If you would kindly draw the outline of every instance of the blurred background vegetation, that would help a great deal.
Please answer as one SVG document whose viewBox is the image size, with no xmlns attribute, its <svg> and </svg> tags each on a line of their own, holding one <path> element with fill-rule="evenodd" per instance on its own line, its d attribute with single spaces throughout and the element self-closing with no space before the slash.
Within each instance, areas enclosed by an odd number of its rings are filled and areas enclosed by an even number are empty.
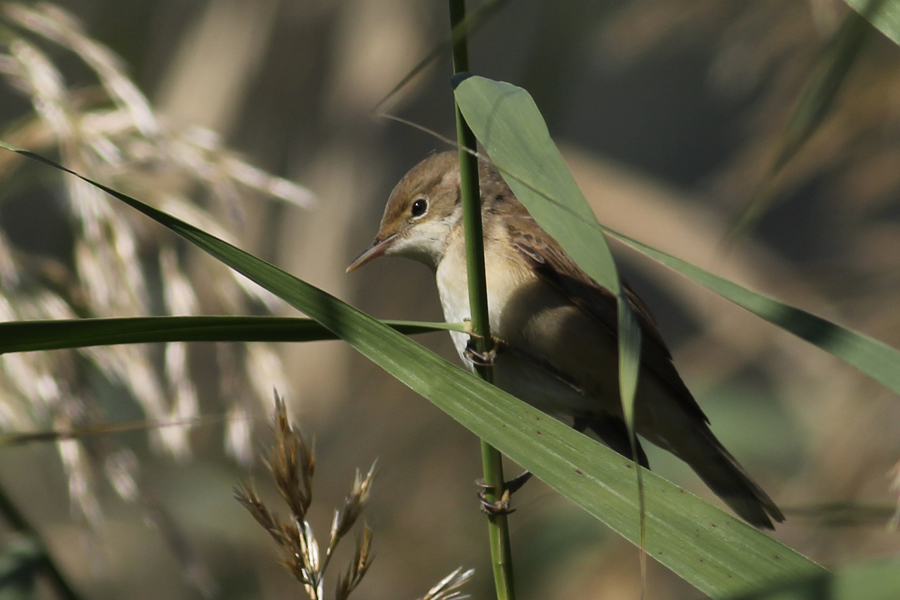
<svg viewBox="0 0 900 600">
<path fill-rule="evenodd" d="M 50 4 L 0 2 L 0 125 L 3 140 L 58 158 L 73 168 L 205 227 L 381 318 L 441 320 L 432 274 L 411 261 L 380 261 L 349 277 L 343 269 L 370 242 L 393 183 L 440 142 L 412 128 L 372 115 L 372 108 L 449 30 L 446 4 L 406 0 L 69 0 Z M 474 36 L 470 49 L 475 72 L 526 87 L 532 93 L 601 223 L 764 292 L 900 347 L 900 48 L 871 31 L 825 121 L 773 185 L 769 208 L 750 235 L 726 245 L 727 233 L 768 173 L 794 106 L 848 10 L 837 0 L 639 0 L 612 2 L 509 0 Z M 231 494 L 266 434 L 274 386 L 284 395 L 295 418 L 316 442 L 319 460 L 311 520 L 324 534 L 358 467 L 380 460 L 367 518 L 375 533 L 376 560 L 354 598 L 415 598 L 458 565 L 480 569 L 466 591 L 481 599 L 492 595 L 484 521 L 471 483 L 481 474 L 477 439 L 337 341 L 307 345 L 175 345 L 2 356 L 0 424 L 7 432 L 82 426 L 132 419 L 167 420 L 205 415 L 231 416 L 184 427 L 2 449 L 0 483 L 45 536 L 56 559 L 85 598 L 280 598 L 302 593 L 280 566 L 269 540 Z M 900 539 L 886 527 L 896 504 L 898 398 L 839 362 L 643 258 L 621 251 L 626 276 L 653 308 L 681 371 L 725 444 L 784 509 L 789 520 L 773 535 L 830 568 L 899 552 Z M 0 156 L 0 272 L 3 319 L 154 314 L 292 313 L 138 216 L 82 186 L 11 156 Z M 638 598 L 640 590 L 638 551 L 537 482 L 518 494 L 511 525 L 520 598 Z M 452 137 L 454 129 L 449 60 L 444 56 L 389 101 L 383 109 Z M 650 598 L 698 598 L 701 594 L 660 567 L 650 565 Z M 707 498 L 713 498 L 688 469 L 662 453 L 652 453 L 653 469 Z M 456 361 L 447 336 L 432 334 L 422 342 Z M 260 475 L 261 494 L 276 494 Z"/>
</svg>

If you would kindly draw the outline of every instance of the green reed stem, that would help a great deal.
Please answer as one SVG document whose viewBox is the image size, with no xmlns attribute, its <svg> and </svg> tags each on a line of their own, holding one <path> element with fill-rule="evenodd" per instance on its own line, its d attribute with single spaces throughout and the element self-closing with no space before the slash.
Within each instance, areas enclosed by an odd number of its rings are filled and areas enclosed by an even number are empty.
<svg viewBox="0 0 900 600">
<path fill-rule="evenodd" d="M 472 332 L 476 335 L 476 347 L 480 353 L 490 352 L 493 346 L 490 332 L 484 257 L 483 236 L 477 159 L 465 149 L 476 150 L 476 138 L 456 104 L 457 139 L 459 144 L 461 189 L 464 217 L 465 239 Z M 498 600 L 514 600 L 515 596 L 507 516 L 502 515 L 488 515 L 490 545 L 493 571 Z M 496 502 L 503 496 L 504 481 L 501 454 L 489 444 L 482 440 L 482 461 L 487 501 Z M 469 72 L 467 32 L 463 31 L 453 46 L 453 65 L 455 74 Z M 465 0 L 449 0 L 451 32 L 466 20 Z M 478 374 L 489 383 L 493 380 L 491 368 L 476 367 Z"/>
</svg>

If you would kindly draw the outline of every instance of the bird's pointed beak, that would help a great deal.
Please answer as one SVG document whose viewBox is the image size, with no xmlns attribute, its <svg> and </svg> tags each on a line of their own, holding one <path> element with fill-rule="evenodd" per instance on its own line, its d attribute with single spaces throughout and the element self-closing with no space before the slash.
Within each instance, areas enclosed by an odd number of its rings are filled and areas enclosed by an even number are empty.
<svg viewBox="0 0 900 600">
<path fill-rule="evenodd" d="M 382 240 L 376 239 L 371 246 L 361 253 L 347 268 L 345 272 L 349 273 L 368 263 L 382 255 L 389 248 L 396 236 L 396 233 Z"/>
</svg>

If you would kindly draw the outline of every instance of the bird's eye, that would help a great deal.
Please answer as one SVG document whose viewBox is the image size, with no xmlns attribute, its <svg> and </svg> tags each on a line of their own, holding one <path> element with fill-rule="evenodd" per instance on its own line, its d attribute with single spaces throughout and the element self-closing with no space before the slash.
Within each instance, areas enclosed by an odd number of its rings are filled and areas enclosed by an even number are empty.
<svg viewBox="0 0 900 600">
<path fill-rule="evenodd" d="M 428 205 L 426 199 L 422 198 L 418 198 L 418 199 L 414 201 L 411 207 L 411 215 L 414 217 L 419 217 L 425 214 Z"/>
</svg>

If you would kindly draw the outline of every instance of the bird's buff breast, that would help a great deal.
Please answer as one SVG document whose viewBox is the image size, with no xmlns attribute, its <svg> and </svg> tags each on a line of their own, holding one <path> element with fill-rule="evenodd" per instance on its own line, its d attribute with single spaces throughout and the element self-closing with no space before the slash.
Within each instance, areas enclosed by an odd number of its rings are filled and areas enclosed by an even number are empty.
<svg viewBox="0 0 900 600">
<path fill-rule="evenodd" d="M 595 413 L 598 408 L 596 398 L 588 397 L 557 377 L 541 368 L 535 361 L 529 359 L 530 351 L 540 355 L 541 349 L 535 347 L 528 333 L 534 329 L 530 316 L 541 310 L 542 306 L 530 306 L 524 310 L 519 306 L 522 290 L 535 282 L 529 278 L 529 274 L 518 270 L 506 261 L 488 259 L 485 264 L 488 293 L 489 318 L 492 335 L 508 346 L 499 350 L 494 365 L 494 383 L 502 389 L 543 411 L 556 416 L 575 416 Z M 471 314 L 466 281 L 464 253 L 446 253 L 436 271 L 436 281 L 446 323 L 460 323 L 470 319 Z M 467 369 L 473 371 L 473 364 L 463 356 L 470 336 L 460 332 L 449 332 L 455 347 Z"/>
</svg>

